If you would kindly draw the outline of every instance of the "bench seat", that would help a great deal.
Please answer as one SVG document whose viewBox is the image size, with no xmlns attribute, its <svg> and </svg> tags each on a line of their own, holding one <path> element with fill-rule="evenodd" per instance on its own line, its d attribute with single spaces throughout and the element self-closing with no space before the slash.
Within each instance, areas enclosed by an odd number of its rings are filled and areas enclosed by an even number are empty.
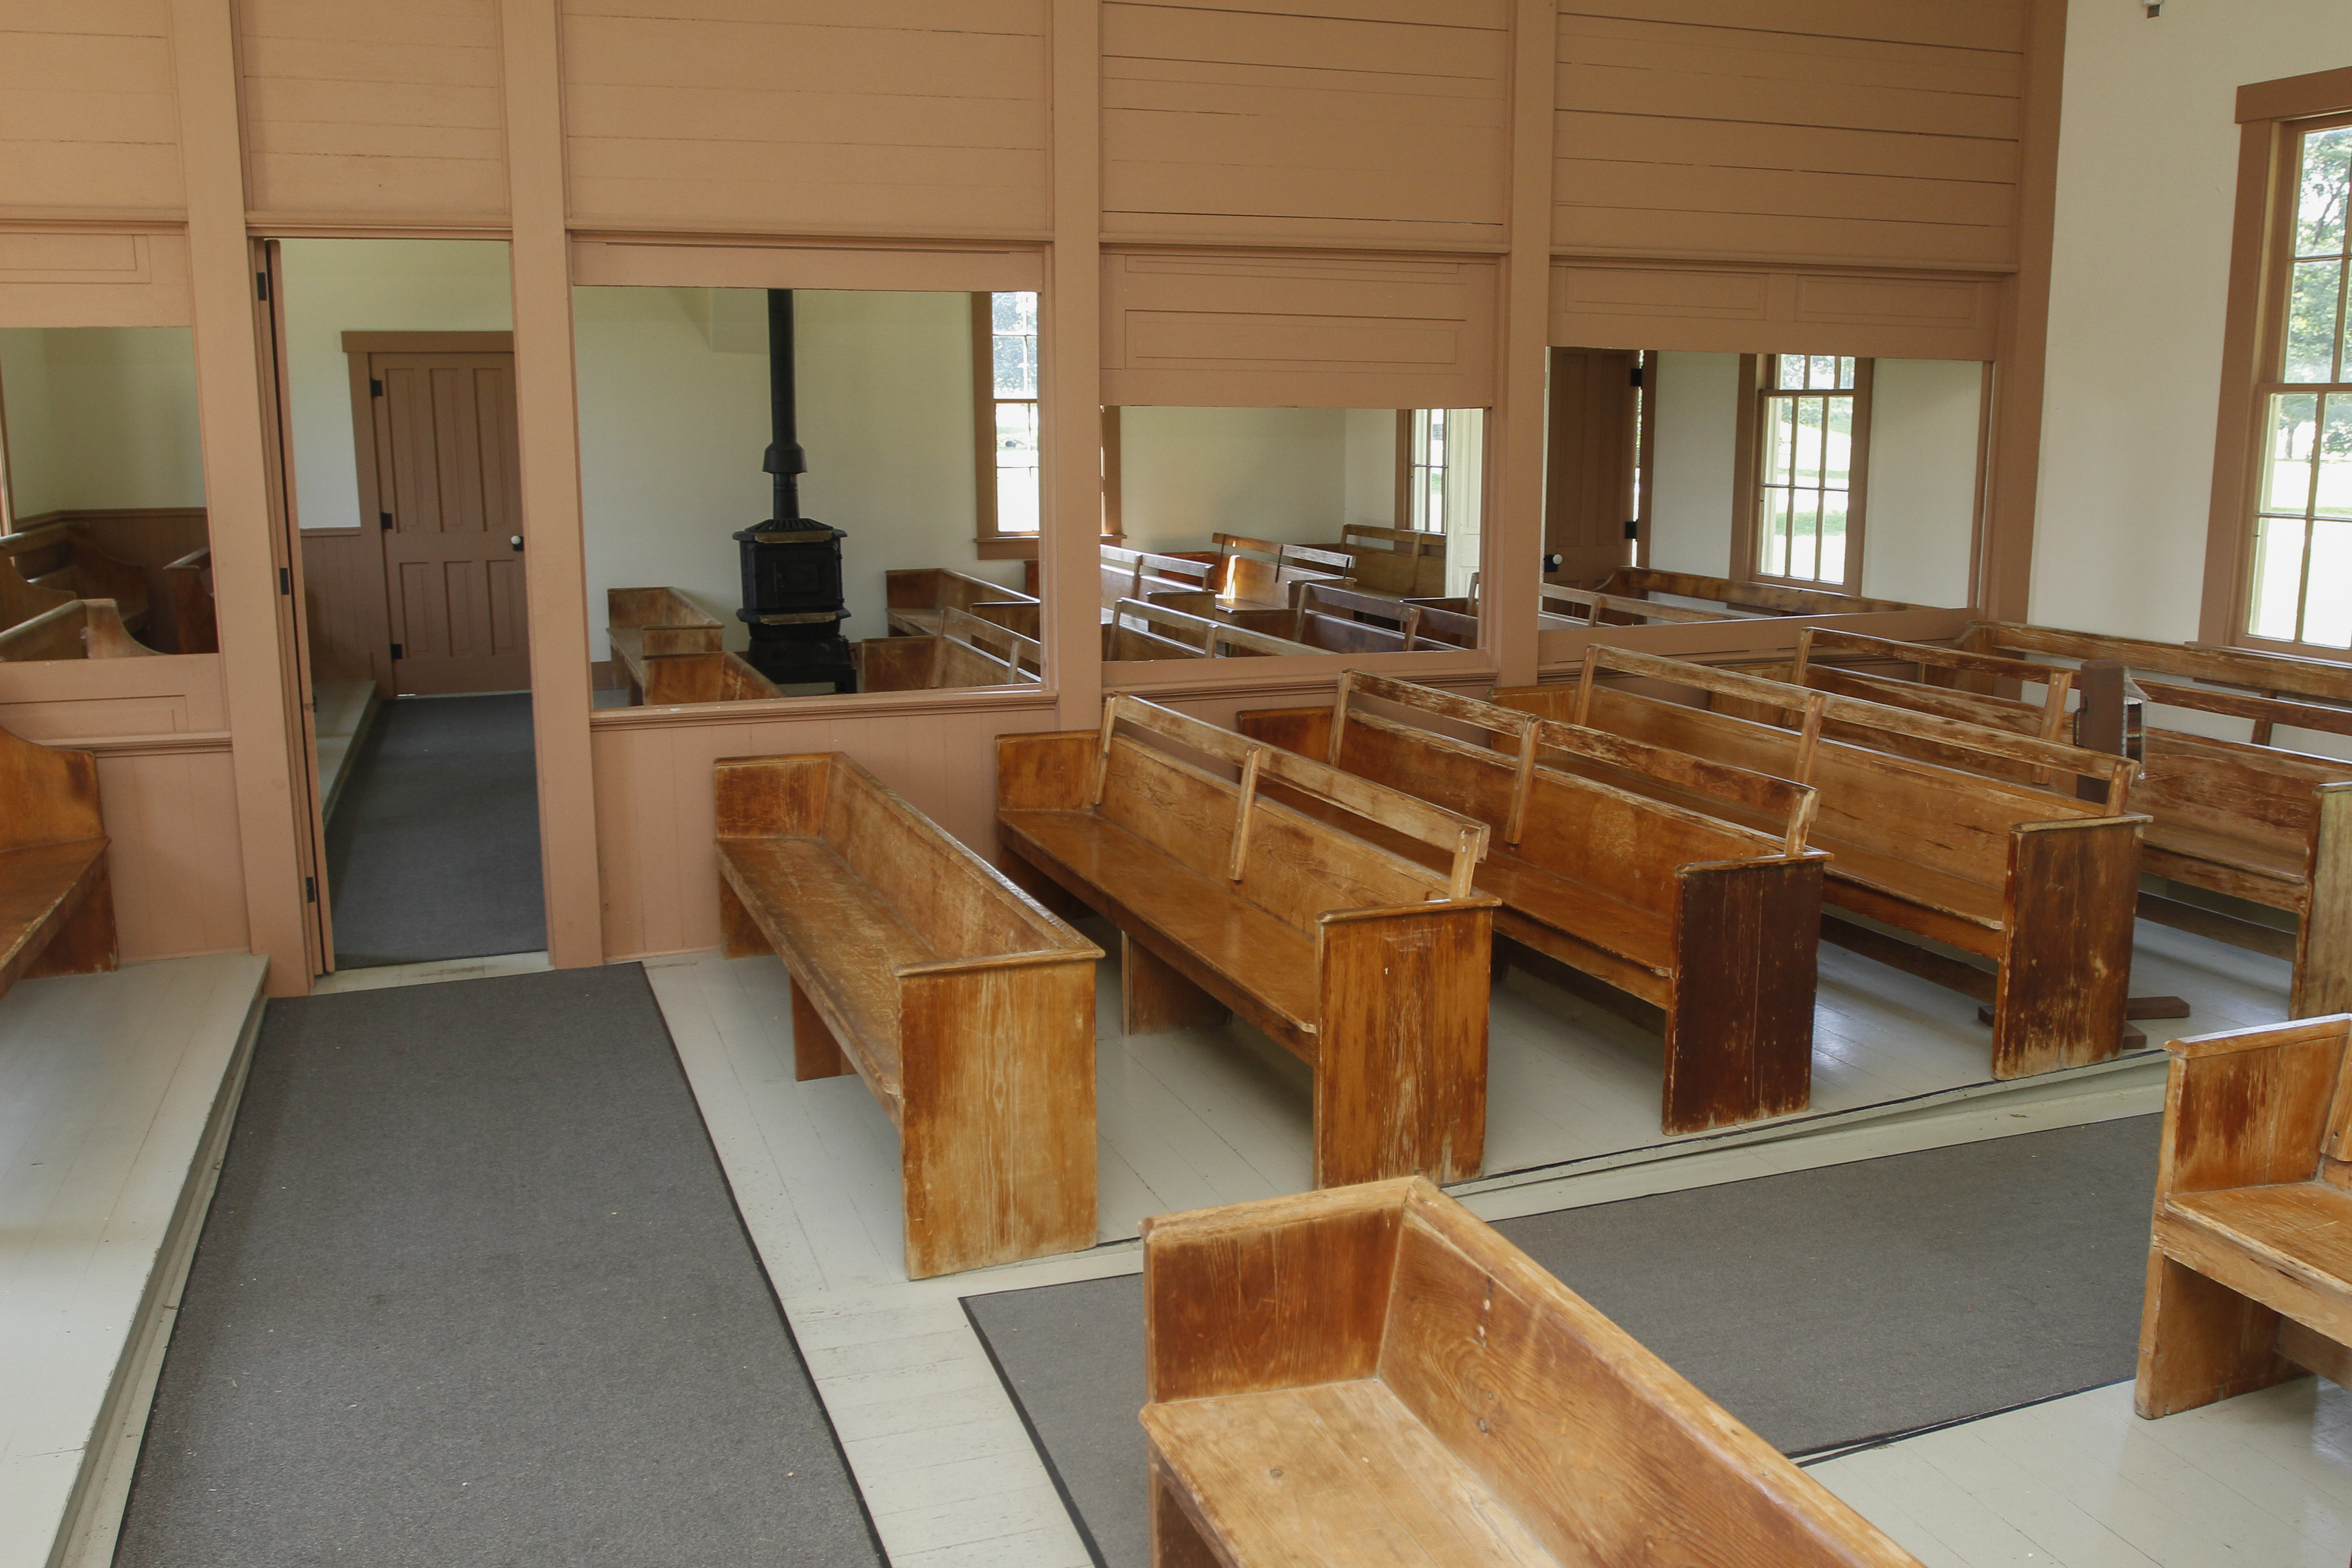
<svg viewBox="0 0 2352 1568">
<path fill-rule="evenodd" d="M 2195 884 L 2202 880 L 2198 867 L 2217 865 L 2276 887 L 2279 901 L 2270 906 L 2299 910 L 2309 902 L 2308 850 L 2284 847 L 2203 825 L 2159 817 L 2146 829 L 2144 853 L 2148 872 Z"/>
<path fill-rule="evenodd" d="M 1029 849 L 1115 901 L 1131 921 L 1149 930 L 1143 940 L 1167 960 L 1309 1063 L 1315 1059 L 1319 1005 L 1315 940 L 1235 894 L 1231 883 L 1177 864 L 1141 837 L 1101 817 L 1048 811 L 1007 811 L 1000 815 L 1000 826 Z M 1133 929 L 1114 914 L 1112 923 Z"/>
<path fill-rule="evenodd" d="M 0 729 L 0 996 L 20 979 L 111 971 L 117 965 L 118 942 L 95 758 L 88 752 L 48 748 Z"/>
<path fill-rule="evenodd" d="M 2319 1182 L 2304 1182 L 2177 1195 L 2168 1200 L 2158 1218 L 2158 1226 L 2198 1232 L 2244 1255 L 2252 1269 L 2274 1271 L 2315 1289 L 2352 1300 L 2352 1194 Z"/>
<path fill-rule="evenodd" d="M 0 850 L 0 994 L 15 979 L 34 970 L 42 952 L 106 879 L 107 839 L 103 837 Z"/>
<path fill-rule="evenodd" d="M 1435 1437 L 1384 1383 L 1373 1378 L 1147 1405 L 1140 1417 L 1171 1478 L 1203 1500 L 1215 1537 L 1250 1568 L 1319 1568 L 1338 1563 L 1435 1568 L 1558 1568 L 1562 1563 L 1599 1563 L 1590 1557 L 1559 1558 L 1549 1553 L 1467 1465 Z"/>
<path fill-rule="evenodd" d="M 1842 838 L 1817 833 L 1811 842 L 1832 856 L 1828 873 L 1833 880 L 1877 893 L 1901 905 L 1919 907 L 1997 934 L 2002 929 L 2002 888 L 1975 880 Z"/>
<path fill-rule="evenodd" d="M 1612 897 L 1600 889 L 1571 882 L 1555 873 L 1507 854 L 1492 852 L 1477 872 L 1478 887 L 1502 899 L 1507 910 L 1567 933 L 1662 978 L 1673 973 L 1675 949 L 1672 921 L 1664 915 Z"/>
</svg>

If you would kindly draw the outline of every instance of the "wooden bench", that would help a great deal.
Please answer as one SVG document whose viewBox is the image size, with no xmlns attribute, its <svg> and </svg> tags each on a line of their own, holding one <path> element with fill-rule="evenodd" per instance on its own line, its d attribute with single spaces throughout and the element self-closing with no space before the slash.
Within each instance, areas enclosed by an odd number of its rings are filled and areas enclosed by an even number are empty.
<svg viewBox="0 0 2352 1568">
<path fill-rule="evenodd" d="M 1231 606 L 1207 594 L 1160 594 L 1151 601 L 1161 607 L 1283 640 L 1310 651 L 1357 653 L 1408 651 L 1424 644 L 1420 632 L 1423 611 L 1391 598 L 1346 594 L 1346 601 L 1388 606 L 1388 615 L 1381 619 L 1364 619 L 1324 584 L 1298 584 L 1297 603 L 1289 609 Z"/>
<path fill-rule="evenodd" d="M 43 746 L 0 731 L 0 995 L 21 979 L 111 971 L 117 966 L 117 937 L 95 759 L 91 752 Z"/>
<path fill-rule="evenodd" d="M 1220 600 L 1231 607 L 1264 609 L 1286 608 L 1292 604 L 1296 587 L 1302 583 L 1339 583 L 1350 570 L 1350 557 L 1322 549 L 1218 531 L 1210 537 L 1216 553 L 1213 586 Z"/>
<path fill-rule="evenodd" d="M 0 631 L 0 662 L 13 662 L 157 656 L 157 651 L 138 642 L 127 630 L 112 601 L 74 599 Z"/>
<path fill-rule="evenodd" d="M 656 683 L 649 674 L 648 659 L 718 655 L 723 652 L 724 623 L 671 587 L 635 587 L 608 589 L 608 639 L 615 671 L 634 705 L 654 703 L 648 690 Z"/>
<path fill-rule="evenodd" d="M 1304 584 L 1297 591 L 1296 610 L 1349 620 L 1391 631 L 1400 637 L 1402 651 L 1434 646 L 1470 647 L 1477 646 L 1480 626 L 1476 614 L 1439 605 L 1368 594 L 1327 584 Z"/>
<path fill-rule="evenodd" d="M 911 1279 L 1088 1247 L 1096 1243 L 1095 972 L 1101 952 L 845 754 L 726 759 L 714 765 L 721 915 L 729 957 L 775 952 L 790 972 L 796 1079 L 805 1080 L 856 1071 L 899 1129 L 904 1181 L 905 1259 Z"/>
<path fill-rule="evenodd" d="M 860 672 L 860 689 L 866 692 L 1009 685 L 1037 685 L 1042 679 L 1042 644 L 986 618 L 953 607 L 940 612 L 940 631 L 929 636 L 898 636 L 862 640 L 854 649 Z M 1022 606 L 982 605 L 983 611 Z"/>
<path fill-rule="evenodd" d="M 218 651 L 217 616 L 208 544 L 171 562 L 162 569 L 170 596 L 179 643 L 178 652 L 188 654 Z"/>
<path fill-rule="evenodd" d="M 2140 833 L 2148 818 L 2125 812 L 2135 764 L 2126 759 L 1627 650 L 1592 647 L 1576 684 L 1496 691 L 1495 701 L 1817 787 L 1821 797 L 1809 843 L 1831 853 L 1823 901 L 1992 963 L 1991 972 L 1840 918 L 1823 917 L 1822 939 L 1961 992 L 1991 1007 L 1991 1072 L 2002 1079 L 2103 1060 L 2116 1055 L 2125 1037 Z M 2105 784 L 2104 799 L 2095 803 L 1895 753 L 1895 741 L 1927 741 Z M 1602 684 L 1603 671 L 1756 705 L 1811 711 L 1819 726 L 1791 730 Z M 1870 745 L 1827 737 L 1831 725 L 1886 738 Z"/>
<path fill-rule="evenodd" d="M 735 652 L 662 655 L 645 659 L 643 683 L 636 694 L 644 705 L 653 707 L 771 700 L 787 694 Z"/>
<path fill-rule="evenodd" d="M 1216 562 L 1133 551 L 1106 544 L 1099 547 L 1100 606 L 1104 619 L 1108 622 L 1118 603 L 1124 599 L 1147 600 L 1162 593 L 1216 593 L 1219 570 Z"/>
<path fill-rule="evenodd" d="M 1628 1564 L 1786 1568 L 1918 1568 L 1916 1561 L 1507 1240 L 1423 1180 L 1383 1183 L 1151 1218 L 1143 1222 L 1148 1458 L 1153 1568 L 1280 1563 L 1340 1568 L 1616 1568 Z"/>
<path fill-rule="evenodd" d="M 1826 589 L 1809 589 L 1656 569 L 1627 566 L 1617 568 L 1596 586 L 1601 594 L 1641 600 L 1658 594 L 1721 605 L 1731 610 L 1766 616 L 1816 616 L 1907 610 L 1924 607 L 1902 602 L 1877 599 Z"/>
<path fill-rule="evenodd" d="M 1349 772 L 1486 823 L 1494 836 L 1475 885 L 1503 900 L 1496 915 L 1496 936 L 1639 999 L 1641 1021 L 1659 1026 L 1665 1044 L 1661 1128 L 1682 1133 L 1793 1112 L 1808 1107 L 1823 854 L 1804 845 L 1817 799 L 1812 788 L 1418 685 L 1349 670 L 1330 707 L 1243 711 L 1235 717 L 1240 733 L 1327 760 Z M 1783 819 L 1778 837 L 1542 763 L 1546 756 L 1643 776 L 1654 791 L 1721 800 Z M 1436 724 L 1487 737 L 1484 744 L 1437 731 Z M 1496 942 L 1496 971 L 1509 962 L 1512 947 Z"/>
<path fill-rule="evenodd" d="M 2352 761 L 2147 725 L 2137 739 L 2142 774 L 2133 792 L 2135 806 L 2150 816 L 2140 860 L 2144 873 L 2295 917 L 2292 931 L 2148 890 L 2139 896 L 2139 918 L 2289 961 L 2294 966 L 2288 1014 L 2301 1017 L 2352 1007 Z M 1810 629 L 1799 650 L 1799 675 L 1808 684 L 2022 732 L 2054 733 L 2065 719 L 2061 708 L 2076 669 L 2000 656 L 1931 648 Z M 2286 728 L 2352 737 L 2352 709 L 2149 680 L 2139 685 L 2149 702 L 2248 721 L 2265 738 Z M 2016 699 L 1830 670 L 1808 658 L 1821 649 L 1902 658 L 1990 680 L 2043 684 L 2048 694 L 2039 707 Z M 2198 658 L 2198 668 L 2242 676 L 2263 672 Z M 2312 680 L 2312 673 L 2294 668 L 2271 672 L 2273 679 Z"/>
<path fill-rule="evenodd" d="M 1345 524 L 1339 542 L 1309 547 L 1347 557 L 1349 563 L 1344 584 L 1356 590 L 1392 597 L 1429 597 L 1446 593 L 1446 538 L 1443 533 L 1365 524 Z"/>
<path fill-rule="evenodd" d="M 1168 658 L 1278 657 L 1317 654 L 1325 650 L 1244 626 L 1222 615 L 1192 615 L 1163 604 L 1122 599 L 1115 605 L 1104 628 L 1104 657 L 1108 659 L 1151 659 Z"/>
<path fill-rule="evenodd" d="M 2168 1079 L 2135 1394 L 2137 1413 L 2152 1419 L 2276 1384 L 2309 1370 L 2352 1386 L 2352 1016 L 2337 1015 L 2173 1041 Z"/>
<path fill-rule="evenodd" d="M 1021 591 L 950 569 L 937 567 L 886 571 L 884 574 L 889 635 L 932 636 L 940 633 L 942 613 L 952 608 L 970 613 L 982 605 L 1001 602 L 1036 604 L 1037 600 Z"/>
<path fill-rule="evenodd" d="M 142 628 L 149 619 L 151 597 L 146 573 L 140 566 L 109 554 L 90 535 L 88 523 L 60 520 L 0 537 L 0 574 L 30 584 L 37 593 L 89 599 L 103 598 L 113 601 L 125 626 Z"/>
<path fill-rule="evenodd" d="M 1131 1036 L 1220 1022 L 1231 1009 L 1309 1065 L 1314 1072 L 1314 1180 L 1318 1186 L 1414 1173 L 1453 1182 L 1478 1174 L 1483 1158 L 1489 950 L 1495 899 L 1474 892 L 1471 873 L 1487 841 L 1484 825 L 1311 761 L 1124 695 L 1108 700 L 1101 731 L 999 737 L 999 831 L 1017 880 L 1074 898 L 1120 929 L 1124 1031 Z M 1267 796 L 1275 784 L 1339 803 L 1371 825 L 1446 850 L 1449 868 L 1440 873 Z"/>
</svg>

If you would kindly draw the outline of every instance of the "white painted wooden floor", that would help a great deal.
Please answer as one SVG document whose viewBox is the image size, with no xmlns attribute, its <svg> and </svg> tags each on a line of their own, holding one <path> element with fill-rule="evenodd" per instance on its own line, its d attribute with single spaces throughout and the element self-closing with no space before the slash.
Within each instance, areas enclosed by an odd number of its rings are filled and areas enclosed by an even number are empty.
<svg viewBox="0 0 2352 1568">
<path fill-rule="evenodd" d="M 1243 1025 L 1128 1040 L 1117 1034 L 1117 973 L 1107 960 L 1098 995 L 1099 1246 L 1088 1252 L 919 1282 L 904 1279 L 896 1131 L 856 1077 L 793 1083 L 785 975 L 774 959 L 725 960 L 709 953 L 648 961 L 646 970 L 742 1210 L 895 1564 L 1085 1568 L 1085 1550 L 960 1305 L 961 1297 L 1138 1271 L 1137 1222 L 1147 1215 L 1302 1190 L 1308 1184 L 1309 1084 L 1305 1068 Z M 1654 1037 L 1549 986 L 1516 974 L 1493 998 L 1487 1177 L 1454 1189 L 1481 1216 L 1496 1219 L 2160 1110 L 2164 1056 L 2156 1050 L 2096 1067 L 2001 1085 L 1986 1079 L 1990 1037 L 1965 999 L 1834 949 L 1823 948 L 1812 1112 L 1730 1132 L 1665 1141 L 1656 1130 L 1661 1071 Z M 2192 1017 L 2146 1024 L 2150 1044 L 2284 1016 L 2286 965 L 2143 923 L 2133 992 L 2188 997 Z M 2011 1562 L 1948 1555 L 1935 1563 Z"/>
<path fill-rule="evenodd" d="M 373 681 L 314 683 L 312 690 L 321 816 L 331 816 L 350 776 L 350 764 L 374 718 L 380 702 Z"/>
<path fill-rule="evenodd" d="M 173 1316 L 210 1195 L 260 1017 L 265 960 L 242 955 L 143 963 L 107 974 L 23 981 L 0 1001 L 0 1568 L 91 1568 L 108 1563 Z"/>
</svg>

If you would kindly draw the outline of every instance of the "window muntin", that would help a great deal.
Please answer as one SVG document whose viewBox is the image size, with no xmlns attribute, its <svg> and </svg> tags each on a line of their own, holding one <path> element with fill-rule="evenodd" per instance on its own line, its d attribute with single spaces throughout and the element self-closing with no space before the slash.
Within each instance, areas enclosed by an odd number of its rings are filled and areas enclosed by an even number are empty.
<svg viewBox="0 0 2352 1568">
<path fill-rule="evenodd" d="M 1405 502 L 1402 525 L 1414 531 L 1443 533 L 1447 531 L 1447 485 L 1450 445 L 1457 423 L 1445 409 L 1417 409 L 1406 411 Z"/>
<path fill-rule="evenodd" d="M 1862 363 L 1853 357 L 1780 354 L 1767 356 L 1760 388 L 1755 569 L 1759 575 L 1782 580 L 1843 586 L 1849 575 L 1850 520 L 1854 510 L 1853 475 Z"/>
<path fill-rule="evenodd" d="M 2352 237 L 2346 213 L 2352 197 L 2352 123 L 2307 130 L 2294 138 L 2292 206 L 2278 261 L 2282 318 L 2268 358 L 2276 376 L 2255 389 L 2262 414 L 2246 632 L 2254 637 L 2332 649 L 2352 647 L 2352 310 L 2347 308 L 2347 283 L 2352 283 Z"/>
</svg>

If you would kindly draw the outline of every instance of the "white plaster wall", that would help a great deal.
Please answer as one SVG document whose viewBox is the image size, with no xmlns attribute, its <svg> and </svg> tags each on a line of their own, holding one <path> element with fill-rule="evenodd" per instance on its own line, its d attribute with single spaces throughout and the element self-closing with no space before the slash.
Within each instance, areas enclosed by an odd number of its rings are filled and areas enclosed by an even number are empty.
<svg viewBox="0 0 2352 1568">
<path fill-rule="evenodd" d="M 1394 409 L 1355 409 L 1344 411 L 1345 470 L 1344 521 L 1350 523 L 1388 527 L 1396 526 L 1396 455 L 1398 415 Z"/>
<path fill-rule="evenodd" d="M 1729 570 L 1735 447 L 1740 405 L 1738 354 L 1669 352 L 1659 354 L 1650 416 L 1653 422 L 1650 565 L 1658 569 L 1721 576 Z"/>
<path fill-rule="evenodd" d="M 590 626 L 604 626 L 607 589 L 618 586 L 673 585 L 730 623 L 729 647 L 742 647 L 749 636 L 732 616 L 740 602 L 738 547 L 730 533 L 771 516 L 772 481 L 759 466 L 770 436 L 764 299 L 758 291 L 584 287 L 574 291 Z M 803 512 L 849 531 L 844 546 L 850 638 L 887 636 L 883 574 L 890 569 L 942 565 L 1017 586 L 1023 563 L 977 560 L 968 295 L 802 290 L 795 295 L 800 433 L 811 469 L 800 482 Z M 600 632 L 591 637 L 595 658 L 607 653 Z"/>
<path fill-rule="evenodd" d="M 1927 605 L 1958 606 L 1968 604 L 1976 498 L 1983 365 L 1977 362 L 1878 359 L 1874 363 L 1861 591 L 1866 595 Z"/>
<path fill-rule="evenodd" d="M 2070 5 L 2060 147 L 2049 353 L 2031 612 L 2034 620 L 2102 632 L 2180 640 L 2197 636 L 2209 510 L 2239 134 L 2234 120 L 2234 89 L 2249 83 L 2352 65 L 2352 8 L 2340 0 L 2169 0 L 2157 19 L 2124 0 Z"/>
<path fill-rule="evenodd" d="M 1348 430 L 1353 411 L 1318 408 L 1212 408 L 1132 406 L 1121 410 L 1121 516 L 1129 548 L 1146 550 L 1204 549 L 1213 532 L 1224 531 L 1300 544 L 1338 540 L 1350 498 Z"/>
<path fill-rule="evenodd" d="M 205 501 L 192 334 L 186 327 L 0 329 L 0 404 L 5 404 L 13 515 L 27 517 L 59 510 L 198 507 Z"/>
<path fill-rule="evenodd" d="M 511 331 L 511 297 L 507 245 L 501 241 L 290 239 L 280 242 L 297 518 L 303 529 L 362 527 L 349 363 L 341 341 L 345 331 Z"/>
</svg>

